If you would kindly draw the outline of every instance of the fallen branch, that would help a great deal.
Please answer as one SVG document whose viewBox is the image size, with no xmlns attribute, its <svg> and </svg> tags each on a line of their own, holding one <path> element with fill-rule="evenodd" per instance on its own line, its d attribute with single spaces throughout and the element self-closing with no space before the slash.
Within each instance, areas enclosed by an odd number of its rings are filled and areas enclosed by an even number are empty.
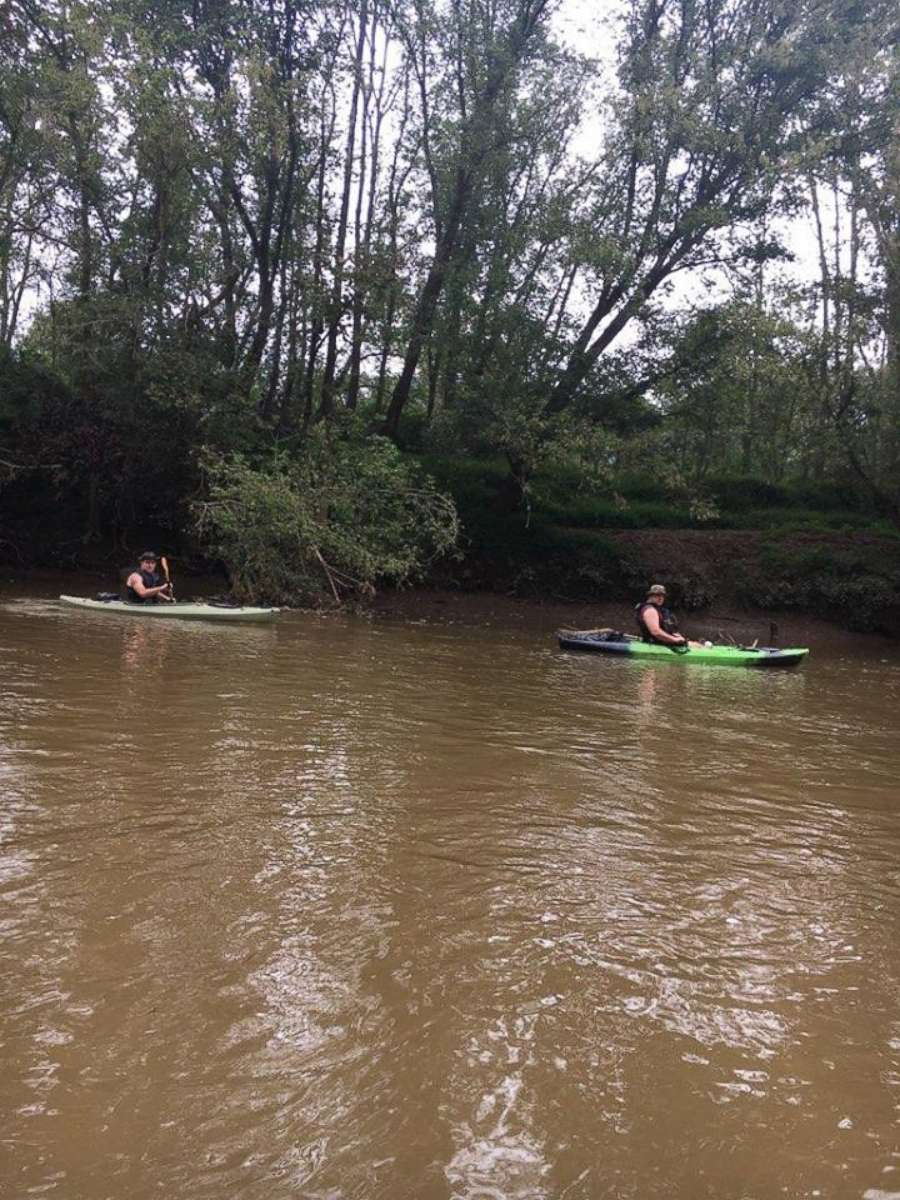
<svg viewBox="0 0 900 1200">
<path fill-rule="evenodd" d="M 331 588 L 336 604 L 340 605 L 341 601 L 331 570 L 318 548 L 314 547 L 314 555 L 322 567 Z"/>
</svg>

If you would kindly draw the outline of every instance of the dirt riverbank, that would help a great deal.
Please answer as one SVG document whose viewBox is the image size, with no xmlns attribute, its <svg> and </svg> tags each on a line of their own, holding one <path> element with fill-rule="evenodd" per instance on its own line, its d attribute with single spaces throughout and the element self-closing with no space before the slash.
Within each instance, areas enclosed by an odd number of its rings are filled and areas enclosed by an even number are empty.
<svg viewBox="0 0 900 1200">
<path fill-rule="evenodd" d="M 578 602 L 532 597 L 518 597 L 493 592 L 421 587 L 398 590 L 380 590 L 371 606 L 361 612 L 375 620 L 384 619 L 532 630 L 552 636 L 558 628 L 592 628 L 604 626 L 634 632 L 633 602 L 639 598 L 639 588 L 632 599 Z M 874 632 L 851 632 L 837 623 L 803 613 L 746 607 L 723 600 L 704 610 L 692 612 L 679 604 L 678 617 L 687 635 L 725 641 L 769 643 L 772 622 L 777 626 L 777 643 L 783 645 L 884 648 L 891 655 L 900 653 L 900 642 Z M 115 572 L 36 570 L 17 571 L 7 568 L 0 573 L 0 598 L 54 598 L 61 593 L 88 595 L 117 586 Z M 222 577 L 183 574 L 178 577 L 178 593 L 183 599 L 201 598 L 224 592 L 227 586 Z"/>
<path fill-rule="evenodd" d="M 379 593 L 372 609 L 373 617 L 504 628 L 533 629 L 552 636 L 557 629 L 608 627 L 634 633 L 634 618 L 630 603 L 612 602 L 589 604 L 525 599 L 486 593 L 468 593 L 443 590 L 411 589 Z M 797 645 L 814 647 L 825 645 L 836 648 L 868 647 L 875 650 L 880 647 L 892 655 L 900 655 L 897 642 L 878 634 L 849 631 L 833 623 L 802 614 L 751 610 L 723 606 L 701 613 L 679 614 L 682 627 L 689 636 L 748 644 L 758 638 L 761 645 L 769 643 L 771 624 L 777 625 L 777 642 L 782 646 Z"/>
</svg>

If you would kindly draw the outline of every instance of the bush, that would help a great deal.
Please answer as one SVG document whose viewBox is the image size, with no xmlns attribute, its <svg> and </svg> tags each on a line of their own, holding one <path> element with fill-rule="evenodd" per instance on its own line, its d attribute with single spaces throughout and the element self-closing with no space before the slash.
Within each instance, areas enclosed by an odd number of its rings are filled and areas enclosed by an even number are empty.
<svg viewBox="0 0 900 1200">
<path fill-rule="evenodd" d="M 640 501 L 663 502 L 666 497 L 666 488 L 656 475 L 627 472 L 616 478 L 615 489 L 621 496 L 630 501 Z"/>
<path fill-rule="evenodd" d="M 743 601 L 755 606 L 814 612 L 827 619 L 835 620 L 854 630 L 893 632 L 900 609 L 900 554 L 887 552 L 884 544 L 838 550 L 828 545 L 806 545 L 785 538 L 763 544 L 756 569 L 744 577 L 739 588 Z"/>
<path fill-rule="evenodd" d="M 599 497 L 584 497 L 564 505 L 547 502 L 536 501 L 535 508 L 547 519 L 559 524 L 587 529 L 629 530 L 648 529 L 676 529 L 693 527 L 697 524 L 688 507 L 660 501 L 629 502 L 623 506 L 611 498 Z M 705 522 L 703 527 L 709 527 L 710 522 Z"/>
<path fill-rule="evenodd" d="M 852 531 L 884 527 L 885 523 L 876 518 L 851 511 L 826 511 L 787 507 L 754 509 L 722 514 L 714 524 L 719 528 L 758 530 L 776 529 L 819 532 Z"/>
<path fill-rule="evenodd" d="M 779 486 L 755 477 L 735 477 L 719 476 L 706 479 L 703 487 L 713 495 L 721 510 L 732 513 L 761 508 L 782 507 L 790 503 L 786 490 Z"/>
<path fill-rule="evenodd" d="M 508 521 L 501 527 L 489 528 L 483 524 L 477 531 L 477 541 L 470 544 L 470 553 L 486 572 L 483 582 L 489 586 L 501 581 L 507 590 L 518 595 L 534 595 L 566 600 L 595 600 L 599 597 L 617 598 L 623 593 L 623 582 L 629 575 L 628 565 L 619 547 L 593 531 L 540 524 L 510 526 Z"/>
<path fill-rule="evenodd" d="M 381 579 L 401 584 L 417 576 L 433 558 L 450 550 L 458 538 L 458 521 L 453 502 L 400 456 L 395 446 L 386 439 L 355 434 L 330 439 L 324 430 L 316 430 L 297 459 L 280 452 L 262 467 L 252 467 L 244 457 L 207 456 L 204 466 L 210 498 L 194 505 L 196 528 L 207 550 L 225 563 L 235 595 L 243 601 L 283 604 L 337 602 L 371 595 Z"/>
<path fill-rule="evenodd" d="M 849 484 L 818 481 L 794 481 L 786 489 L 788 503 L 801 508 L 812 508 L 820 511 L 831 512 L 839 510 L 849 510 L 856 514 L 873 511 L 867 496 L 862 495 L 858 487 Z"/>
</svg>

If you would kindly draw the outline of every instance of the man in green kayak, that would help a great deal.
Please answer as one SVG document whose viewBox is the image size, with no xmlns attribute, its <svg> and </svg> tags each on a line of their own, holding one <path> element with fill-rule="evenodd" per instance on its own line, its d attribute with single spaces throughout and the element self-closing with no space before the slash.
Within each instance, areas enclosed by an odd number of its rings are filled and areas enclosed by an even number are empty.
<svg viewBox="0 0 900 1200">
<path fill-rule="evenodd" d="M 646 642 L 677 646 L 689 646 L 688 640 L 678 632 L 677 623 L 673 613 L 666 605 L 666 588 L 660 584 L 653 584 L 648 590 L 646 599 L 635 606 L 635 613 L 642 640 Z"/>
<path fill-rule="evenodd" d="M 126 581 L 124 598 L 127 602 L 141 604 L 173 601 L 169 582 L 162 583 L 156 569 L 158 558 L 154 551 L 144 551 L 140 557 L 138 567 L 130 573 Z"/>
</svg>

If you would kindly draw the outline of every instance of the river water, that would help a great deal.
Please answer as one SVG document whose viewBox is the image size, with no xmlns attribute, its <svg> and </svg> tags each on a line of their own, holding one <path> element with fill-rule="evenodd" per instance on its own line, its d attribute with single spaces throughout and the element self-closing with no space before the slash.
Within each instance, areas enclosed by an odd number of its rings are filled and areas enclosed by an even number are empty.
<svg viewBox="0 0 900 1200">
<path fill-rule="evenodd" d="M 798 671 L 767 673 L 680 663 L 640 664 L 559 653 L 547 628 L 287 614 L 273 627 L 245 628 L 83 615 L 17 590 L 0 597 L 0 1023 L 0 1195 L 78 1200 L 281 1200 L 667 1197 L 682 1200 L 794 1197 L 900 1198 L 900 647 L 874 641 L 820 645 Z"/>
</svg>

